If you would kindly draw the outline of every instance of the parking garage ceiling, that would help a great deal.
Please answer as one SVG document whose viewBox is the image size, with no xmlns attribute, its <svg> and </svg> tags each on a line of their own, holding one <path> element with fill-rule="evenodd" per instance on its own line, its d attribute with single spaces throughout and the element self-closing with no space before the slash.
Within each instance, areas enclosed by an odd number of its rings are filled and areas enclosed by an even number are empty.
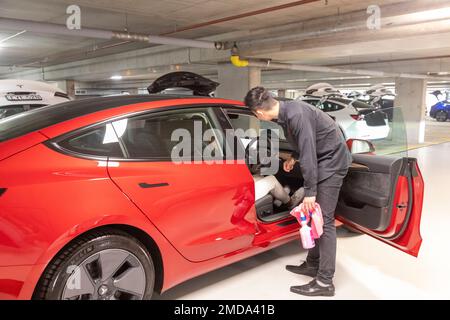
<svg viewBox="0 0 450 320">
<path fill-rule="evenodd" d="M 110 0 L 79 0 L 75 3 L 81 7 L 82 27 L 143 34 L 162 35 L 179 38 L 237 42 L 244 57 L 270 59 L 282 62 L 399 72 L 411 72 L 447 76 L 450 71 L 450 10 L 448 0 L 388 0 L 376 2 L 381 6 L 382 26 L 380 30 L 368 30 L 366 26 L 367 8 L 374 1 L 328 0 L 307 1 L 253 0 L 246 1 L 184 0 L 152 1 L 142 0 L 114 1 Z M 228 60 L 229 52 L 206 49 L 191 49 L 114 39 L 110 40 L 39 33 L 28 30 L 19 34 L 18 30 L 0 29 L 0 78 L 20 77 L 48 80 L 72 79 L 106 84 L 112 74 L 120 73 L 129 84 L 145 83 L 169 71 L 178 70 L 194 71 L 213 78 L 217 78 L 217 64 Z M 71 0 L 1 0 L 0 17 L 59 24 L 64 25 L 67 19 L 66 8 L 75 2 Z M 301 88 L 312 82 L 327 79 L 338 82 L 367 83 L 393 80 L 331 74 L 268 69 L 263 74 L 263 83 L 274 88 Z"/>
</svg>

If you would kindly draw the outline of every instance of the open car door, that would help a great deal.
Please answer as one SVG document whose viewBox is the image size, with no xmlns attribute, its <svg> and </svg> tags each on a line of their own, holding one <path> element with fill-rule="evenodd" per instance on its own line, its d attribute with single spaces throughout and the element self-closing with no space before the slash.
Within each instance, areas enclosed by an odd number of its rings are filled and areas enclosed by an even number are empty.
<svg viewBox="0 0 450 320">
<path fill-rule="evenodd" d="M 406 149 L 406 136 L 400 109 L 395 107 L 393 111 L 394 117 L 389 123 L 391 131 L 388 137 L 382 141 L 373 141 L 376 154 L 353 154 L 353 165 L 344 181 L 336 211 L 336 219 L 349 226 L 384 242 L 413 256 L 418 256 L 422 240 L 420 233 L 420 225 L 424 188 L 424 182 L 417 163 L 416 159 L 405 156 Z"/>
</svg>

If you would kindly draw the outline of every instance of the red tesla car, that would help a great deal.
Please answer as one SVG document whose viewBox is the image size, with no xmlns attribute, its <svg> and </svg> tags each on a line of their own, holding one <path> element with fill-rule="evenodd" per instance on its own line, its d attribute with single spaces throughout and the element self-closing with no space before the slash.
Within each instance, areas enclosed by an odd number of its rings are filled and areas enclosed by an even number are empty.
<svg viewBox="0 0 450 320">
<path fill-rule="evenodd" d="M 223 141 L 236 141 L 235 148 L 245 149 L 241 141 L 223 133 L 228 129 L 272 126 L 260 122 L 238 101 L 211 98 L 147 95 L 92 98 L 50 106 L 11 117 L 0 122 L 0 299 L 149 299 L 154 292 L 162 292 L 188 279 L 270 249 L 298 238 L 299 225 L 288 213 L 275 210 L 270 195 L 255 203 L 253 178 L 245 161 L 236 156 L 230 161 L 208 161 L 202 152 L 207 144 L 194 145 L 191 155 L 203 155 L 200 160 L 178 163 L 171 161 L 171 155 L 177 146 L 172 134 L 176 128 L 195 134 L 195 121 L 204 129 L 215 129 L 215 137 L 210 137 L 206 144 L 219 143 L 217 150 L 224 159 L 230 154 L 246 154 L 232 151 L 217 136 L 223 135 Z M 420 226 L 424 183 L 415 159 L 364 154 L 354 154 L 354 163 L 345 181 L 337 210 L 338 220 L 411 255 L 417 256 L 421 245 Z M 290 149 L 281 143 L 280 157 Z"/>
</svg>

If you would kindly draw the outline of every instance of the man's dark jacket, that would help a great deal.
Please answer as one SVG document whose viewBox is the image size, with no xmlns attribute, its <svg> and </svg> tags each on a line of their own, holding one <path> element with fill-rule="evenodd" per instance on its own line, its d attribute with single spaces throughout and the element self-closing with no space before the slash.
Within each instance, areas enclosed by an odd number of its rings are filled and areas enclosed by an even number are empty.
<svg viewBox="0 0 450 320">
<path fill-rule="evenodd" d="M 313 106 L 301 101 L 280 101 L 280 108 L 278 122 L 282 127 L 288 141 L 295 150 L 293 157 L 299 160 L 301 170 L 304 180 L 305 196 L 309 197 L 316 196 L 318 183 L 328 178 L 336 172 L 347 169 L 352 164 L 352 158 L 345 141 L 343 135 L 335 121 L 327 114 L 321 110 Z"/>
</svg>

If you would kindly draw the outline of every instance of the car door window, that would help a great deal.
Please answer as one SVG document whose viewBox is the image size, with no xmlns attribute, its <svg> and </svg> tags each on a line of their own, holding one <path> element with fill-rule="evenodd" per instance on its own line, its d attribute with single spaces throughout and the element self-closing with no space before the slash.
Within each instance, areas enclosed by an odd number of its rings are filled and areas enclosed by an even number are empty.
<svg viewBox="0 0 450 320">
<path fill-rule="evenodd" d="M 314 106 L 318 106 L 317 105 L 319 102 L 319 100 L 312 100 L 304 99 L 306 100 L 302 100 L 302 101 Z"/>
<path fill-rule="evenodd" d="M 345 108 L 346 107 L 339 104 L 328 101 L 326 101 L 322 103 L 322 110 L 325 112 L 333 112 L 341 110 Z"/>
<path fill-rule="evenodd" d="M 89 156 L 112 157 L 123 157 L 123 153 L 113 128 L 111 124 L 105 124 L 93 129 L 79 133 L 63 140 L 58 143 L 59 147 L 72 152 L 82 155 Z"/>
<path fill-rule="evenodd" d="M 164 113 L 141 116 L 118 121 L 113 123 L 114 129 L 121 140 L 127 151 L 129 158 L 136 159 L 150 159 L 166 161 L 173 160 L 173 156 L 176 155 L 184 159 L 206 160 L 210 158 L 209 155 L 213 157 L 223 157 L 219 133 L 207 111 L 173 111 Z M 185 147 L 188 142 L 190 147 L 182 149 L 182 142 Z M 190 137 L 190 141 L 185 140 Z"/>
<path fill-rule="evenodd" d="M 306 102 L 316 107 L 325 112 L 333 112 L 341 110 L 345 108 L 345 106 L 329 101 L 320 102 L 320 100 L 303 100 Z"/>
<path fill-rule="evenodd" d="M 345 108 L 346 107 L 329 101 L 324 101 L 322 102 L 318 102 L 316 106 L 316 107 L 325 112 L 333 112 L 341 110 Z"/>
</svg>

